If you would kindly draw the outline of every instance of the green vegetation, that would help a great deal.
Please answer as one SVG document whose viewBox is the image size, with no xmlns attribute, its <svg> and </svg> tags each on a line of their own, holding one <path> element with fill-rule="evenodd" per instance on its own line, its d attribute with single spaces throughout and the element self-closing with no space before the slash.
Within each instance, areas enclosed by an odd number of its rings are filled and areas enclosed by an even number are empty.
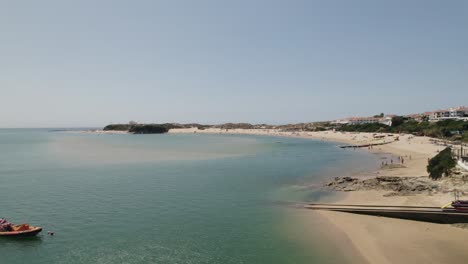
<svg viewBox="0 0 468 264">
<path fill-rule="evenodd" d="M 128 131 L 129 133 L 140 134 L 157 134 L 164 133 L 168 132 L 169 129 L 174 128 L 178 128 L 178 126 L 173 124 L 112 124 L 107 126 L 102 130 L 109 131 Z"/>
<path fill-rule="evenodd" d="M 130 133 L 139 134 L 156 134 L 167 133 L 169 130 L 169 126 L 163 125 L 153 124 L 150 124 L 146 125 L 138 125 L 132 126 L 129 130 Z"/>
<path fill-rule="evenodd" d="M 129 133 L 140 134 L 150 134 L 167 133 L 170 129 L 181 128 L 189 128 L 196 127 L 202 130 L 213 126 L 208 125 L 203 125 L 194 123 L 188 124 L 167 123 L 161 124 L 139 124 L 135 122 L 131 121 L 130 123 L 126 124 L 110 124 L 103 128 L 104 131 L 128 131 Z"/>
<path fill-rule="evenodd" d="M 342 127 L 337 130 L 343 131 L 350 132 L 388 132 L 390 129 L 390 127 L 386 125 L 378 123 L 369 123 L 369 124 L 349 125 L 342 126 Z"/>
<path fill-rule="evenodd" d="M 397 127 L 403 124 L 404 124 L 407 119 L 405 117 L 399 116 L 394 116 L 396 117 L 392 117 L 392 126 Z"/>
<path fill-rule="evenodd" d="M 429 160 L 429 163 L 427 167 L 427 171 L 429 172 L 429 176 L 431 179 L 436 180 L 440 179 L 441 177 L 445 175 L 446 176 L 450 175 L 451 170 L 456 166 L 456 160 L 453 158 L 451 148 L 450 149 L 449 147 L 438 153 L 435 157 Z"/>
<path fill-rule="evenodd" d="M 463 135 L 461 140 L 464 142 L 468 142 L 468 132 L 465 132 Z"/>
<path fill-rule="evenodd" d="M 102 129 L 105 131 L 129 131 L 130 129 L 133 125 L 127 124 L 110 124 L 112 125 L 108 125 Z"/>
<path fill-rule="evenodd" d="M 218 126 L 222 129 L 253 129 L 254 127 L 254 125 L 247 123 L 228 123 Z"/>
<path fill-rule="evenodd" d="M 425 121 L 419 122 L 414 120 L 410 120 L 405 117 L 398 116 L 392 118 L 392 127 L 378 123 L 357 125 L 346 125 L 336 128 L 340 131 L 355 132 L 377 132 L 400 133 L 408 133 L 420 136 L 427 136 L 452 140 L 461 140 L 468 143 L 468 122 L 459 120 L 447 120 L 436 122 L 431 122 Z"/>
</svg>

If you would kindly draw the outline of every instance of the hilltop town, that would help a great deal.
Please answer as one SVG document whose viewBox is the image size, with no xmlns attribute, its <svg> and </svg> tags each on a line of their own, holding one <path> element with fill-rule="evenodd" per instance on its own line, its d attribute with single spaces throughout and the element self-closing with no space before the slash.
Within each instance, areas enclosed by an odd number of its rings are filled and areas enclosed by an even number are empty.
<svg viewBox="0 0 468 264">
<path fill-rule="evenodd" d="M 468 106 L 461 106 L 459 107 L 454 107 L 447 109 L 443 110 L 439 110 L 421 113 L 404 115 L 402 116 L 408 120 L 412 120 L 420 122 L 427 121 L 432 122 L 436 122 L 446 120 L 468 121 Z M 354 125 L 374 123 L 379 123 L 384 124 L 390 126 L 392 125 L 392 119 L 396 117 L 396 115 L 386 115 L 383 114 L 370 117 L 353 117 L 335 120 L 330 123 L 333 124 L 345 124 Z"/>
</svg>

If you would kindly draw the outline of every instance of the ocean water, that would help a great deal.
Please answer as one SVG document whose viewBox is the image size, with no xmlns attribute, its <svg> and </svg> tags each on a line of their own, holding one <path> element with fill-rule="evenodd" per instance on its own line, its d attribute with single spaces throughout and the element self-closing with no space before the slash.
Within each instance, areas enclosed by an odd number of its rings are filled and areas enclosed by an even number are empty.
<svg viewBox="0 0 468 264">
<path fill-rule="evenodd" d="M 333 175 L 341 175 L 368 169 L 376 164 L 376 158 L 365 152 L 340 149 L 333 143 L 302 139 L 237 135 L 198 135 L 194 134 L 176 135 L 103 135 L 67 132 L 53 132 L 43 129 L 1 129 L 0 134 L 0 215 L 15 223 L 25 222 L 43 227 L 44 231 L 37 238 L 0 238 L 0 263 L 198 263 L 345 263 L 350 260 L 324 233 L 323 227 L 313 221 L 306 227 L 296 217 L 294 205 L 323 198 L 329 194 L 305 186 L 318 184 Z M 48 236 L 46 231 L 54 231 L 56 236 Z M 306 234 L 300 231 L 305 228 L 309 230 Z"/>
</svg>

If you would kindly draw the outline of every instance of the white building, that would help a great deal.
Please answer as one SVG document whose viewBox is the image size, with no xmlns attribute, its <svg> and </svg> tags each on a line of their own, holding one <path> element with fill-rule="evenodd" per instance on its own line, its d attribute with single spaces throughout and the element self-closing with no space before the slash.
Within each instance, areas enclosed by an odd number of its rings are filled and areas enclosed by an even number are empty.
<svg viewBox="0 0 468 264">
<path fill-rule="evenodd" d="M 429 116 L 429 120 L 433 122 L 435 122 L 445 120 L 463 120 L 468 121 L 468 107 L 455 107 L 457 108 L 452 108 L 445 110 L 438 110 L 430 113 Z"/>
<path fill-rule="evenodd" d="M 468 117 L 468 107 L 466 107 L 462 106 L 464 107 L 451 108 L 449 109 L 450 117 L 461 118 Z"/>
<path fill-rule="evenodd" d="M 358 125 L 375 123 L 379 123 L 390 126 L 392 125 L 392 116 L 387 116 L 385 117 L 354 117 L 343 119 L 333 121 L 332 124 L 339 124 L 346 125 L 344 124 L 353 125 Z"/>
</svg>

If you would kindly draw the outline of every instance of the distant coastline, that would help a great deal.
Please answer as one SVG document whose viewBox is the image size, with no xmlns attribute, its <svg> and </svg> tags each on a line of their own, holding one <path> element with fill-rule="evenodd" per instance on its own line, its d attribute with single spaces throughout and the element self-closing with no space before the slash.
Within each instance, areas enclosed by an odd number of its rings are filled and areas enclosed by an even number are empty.
<svg viewBox="0 0 468 264">
<path fill-rule="evenodd" d="M 227 132 L 238 129 L 246 130 L 264 131 L 292 132 L 296 133 L 329 131 L 356 132 L 406 134 L 410 134 L 416 136 L 426 136 L 445 140 L 468 143 L 468 123 L 463 119 L 466 117 L 457 117 L 441 119 L 428 118 L 420 119 L 413 116 L 384 116 L 381 113 L 380 117 L 374 117 L 334 121 L 304 123 L 277 125 L 260 124 L 238 123 L 228 123 L 216 125 L 207 125 L 195 123 L 184 124 L 176 123 L 148 124 L 140 124 L 132 121 L 127 124 L 110 124 L 102 129 L 106 131 L 125 131 L 135 134 L 157 134 L 166 133 L 173 129 L 196 129 L 197 131 L 215 129 Z"/>
</svg>

